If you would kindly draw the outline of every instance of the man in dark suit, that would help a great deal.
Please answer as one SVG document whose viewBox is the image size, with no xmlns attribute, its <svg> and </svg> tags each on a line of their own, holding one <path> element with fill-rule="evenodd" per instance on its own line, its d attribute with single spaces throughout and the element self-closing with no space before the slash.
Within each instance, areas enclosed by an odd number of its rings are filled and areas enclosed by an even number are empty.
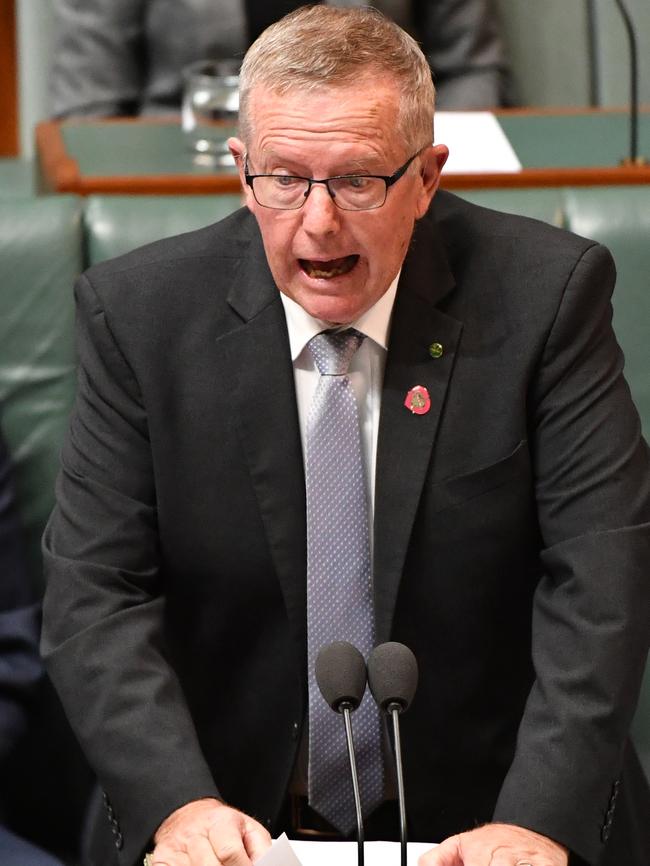
<svg viewBox="0 0 650 866">
<path fill-rule="evenodd" d="M 358 411 L 368 514 L 349 516 L 355 538 L 371 517 L 374 641 L 399 640 L 412 647 L 420 663 L 419 692 L 403 723 L 411 838 L 443 842 L 426 857 L 425 866 L 563 866 L 571 862 L 641 865 L 648 861 L 648 790 L 627 737 L 648 649 L 649 459 L 610 324 L 614 265 L 599 245 L 535 222 L 482 210 L 436 190 L 448 149 L 430 142 L 434 92 L 425 59 L 411 37 L 372 11 L 315 7 L 290 16 L 267 31 L 249 51 L 242 70 L 240 138 L 230 140 L 249 206 L 213 227 L 153 245 L 92 269 L 78 281 L 80 389 L 63 457 L 57 504 L 44 540 L 48 583 L 43 649 L 68 714 L 102 783 L 118 863 L 130 866 L 151 846 L 151 863 L 245 866 L 269 845 L 268 831 L 324 828 L 310 809 L 315 761 L 303 754 L 315 624 L 313 558 L 330 548 L 346 557 L 350 538 L 333 537 L 320 548 L 313 534 L 313 506 L 333 516 L 346 506 L 313 483 L 313 415 L 323 381 L 315 340 L 359 341 L 347 376 L 336 373 Z M 388 779 L 375 815 L 377 835 L 388 835 L 393 793 Z M 349 574 L 330 574 L 332 598 Z M 378 735 L 372 758 L 382 760 Z"/>
</svg>

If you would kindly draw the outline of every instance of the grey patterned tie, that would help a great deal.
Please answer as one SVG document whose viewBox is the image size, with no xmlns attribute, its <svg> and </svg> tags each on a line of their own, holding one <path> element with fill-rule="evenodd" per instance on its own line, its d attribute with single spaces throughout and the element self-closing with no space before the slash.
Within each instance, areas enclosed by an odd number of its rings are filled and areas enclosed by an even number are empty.
<svg viewBox="0 0 650 866">
<path fill-rule="evenodd" d="M 337 333 L 324 332 L 314 337 L 308 345 L 321 376 L 314 397 L 307 423 L 305 470 L 306 474 L 308 554 L 307 591 L 309 690 L 309 804 L 346 836 L 355 827 L 355 813 L 343 721 L 324 701 L 314 678 L 315 659 L 321 647 L 335 640 L 349 640 L 367 658 L 374 644 L 374 623 L 370 569 L 368 513 L 357 404 L 347 373 L 351 359 L 365 337 L 352 329 Z M 369 814 L 383 800 L 383 764 L 381 748 L 381 724 L 378 710 L 368 690 L 361 705 L 352 717 L 363 815 Z"/>
</svg>

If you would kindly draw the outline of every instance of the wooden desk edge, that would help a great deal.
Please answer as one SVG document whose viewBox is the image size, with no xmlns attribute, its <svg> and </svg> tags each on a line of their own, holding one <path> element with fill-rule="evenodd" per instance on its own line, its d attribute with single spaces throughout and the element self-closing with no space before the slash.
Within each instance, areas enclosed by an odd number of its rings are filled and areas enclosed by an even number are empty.
<svg viewBox="0 0 650 866">
<path fill-rule="evenodd" d="M 51 120 L 39 123 L 36 128 L 37 151 L 45 184 L 49 191 L 73 193 L 82 195 L 97 194 L 241 194 L 240 178 L 235 174 L 191 175 L 187 174 L 94 176 L 81 174 L 77 161 L 66 153 L 60 122 Z M 511 173 L 470 173 L 442 174 L 441 187 L 453 190 L 568 186 L 633 185 L 650 184 L 650 165 L 642 166 L 616 166 L 544 168 L 527 168 Z"/>
<path fill-rule="evenodd" d="M 60 192 L 78 193 L 80 173 L 77 161 L 67 154 L 59 121 L 50 120 L 37 123 L 35 133 L 37 154 L 43 181 L 47 191 Z"/>
<path fill-rule="evenodd" d="M 557 168 L 528 168 L 519 172 L 505 173 L 466 173 L 442 174 L 441 187 L 452 190 L 491 188 L 502 188 L 506 189 L 569 186 L 635 185 L 650 184 L 650 165 L 646 166 L 620 166 L 584 168 L 571 167 Z"/>
<path fill-rule="evenodd" d="M 82 195 L 98 194 L 145 195 L 186 195 L 241 194 L 242 190 L 238 175 L 222 175 L 200 176 L 177 174 L 142 176 L 141 175 L 83 176 L 78 179 L 76 191 Z"/>
</svg>

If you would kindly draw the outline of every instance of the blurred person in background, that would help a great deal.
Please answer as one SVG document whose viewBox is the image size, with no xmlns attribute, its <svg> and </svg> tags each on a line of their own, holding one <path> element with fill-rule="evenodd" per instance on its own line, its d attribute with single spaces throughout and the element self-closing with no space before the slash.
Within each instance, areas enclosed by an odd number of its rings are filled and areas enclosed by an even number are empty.
<svg viewBox="0 0 650 866">
<path fill-rule="evenodd" d="M 7 761 L 28 727 L 30 700 L 42 679 L 43 669 L 38 650 L 40 605 L 33 601 L 11 481 L 9 454 L 5 443 L 0 435 L 0 863 L 4 866 L 61 866 L 58 860 L 15 834 L 3 823 L 3 813 L 12 795 L 12 774 L 7 771 Z"/>
<path fill-rule="evenodd" d="M 51 112 L 54 117 L 156 115 L 179 111 L 181 101 L 183 68 L 196 60 L 243 56 L 248 45 L 271 23 L 302 4 L 291 0 L 89 0 L 81 4 L 75 0 L 55 0 L 57 37 L 50 83 Z M 507 74 L 495 0 L 347 0 L 325 4 L 345 7 L 373 5 L 417 38 L 435 75 L 438 109 L 479 109 L 496 107 L 506 102 Z"/>
</svg>

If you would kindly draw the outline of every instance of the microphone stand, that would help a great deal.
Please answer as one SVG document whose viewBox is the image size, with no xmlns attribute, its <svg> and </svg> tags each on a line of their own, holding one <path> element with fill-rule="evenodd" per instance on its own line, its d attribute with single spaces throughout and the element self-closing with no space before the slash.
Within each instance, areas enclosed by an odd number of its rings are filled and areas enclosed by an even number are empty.
<svg viewBox="0 0 650 866">
<path fill-rule="evenodd" d="M 401 866 L 407 866 L 407 834 L 405 800 L 402 757 L 401 750 L 401 741 L 399 721 L 399 715 L 403 708 L 400 703 L 394 702 L 387 707 L 387 712 L 392 716 L 396 762 L 400 829 Z"/>
<path fill-rule="evenodd" d="M 345 725 L 347 746 L 350 765 L 355 806 L 357 829 L 358 855 L 358 866 L 364 866 L 364 833 L 360 794 L 353 740 L 351 720 L 351 711 L 357 707 L 347 701 L 341 703 L 337 710 L 343 714 Z"/>
<path fill-rule="evenodd" d="M 630 61 L 630 153 L 628 158 L 622 160 L 623 166 L 640 166 L 646 164 L 646 159 L 638 154 L 638 113 L 639 109 L 638 86 L 638 55 L 636 33 L 629 13 L 622 0 L 614 0 L 615 4 L 619 10 L 625 26 L 629 45 Z"/>
</svg>

